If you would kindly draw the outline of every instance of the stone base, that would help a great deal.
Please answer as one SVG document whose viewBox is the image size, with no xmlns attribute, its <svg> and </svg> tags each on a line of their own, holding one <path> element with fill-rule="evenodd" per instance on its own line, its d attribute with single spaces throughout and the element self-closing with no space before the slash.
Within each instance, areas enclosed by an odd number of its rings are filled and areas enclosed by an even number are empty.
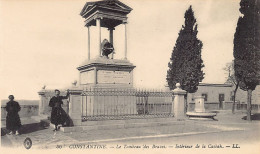
<svg viewBox="0 0 260 154">
<path fill-rule="evenodd" d="M 108 59 L 103 57 L 97 57 L 97 58 L 85 61 L 82 65 L 77 68 L 78 69 L 80 73 L 79 84 L 80 86 L 85 88 L 98 87 L 111 87 L 109 88 L 116 87 L 133 87 L 133 70 L 135 66 L 127 60 L 112 59 Z"/>
<path fill-rule="evenodd" d="M 189 118 L 190 119 L 203 120 L 208 119 L 206 120 L 210 119 L 215 120 L 214 118 L 217 114 L 218 113 L 210 112 L 187 112 L 186 114 Z"/>
<path fill-rule="evenodd" d="M 184 121 L 175 121 L 175 119 L 171 117 L 169 118 L 164 118 L 144 119 L 138 119 L 120 120 L 116 120 L 96 121 L 92 121 L 82 122 L 83 125 L 81 126 L 67 127 L 62 127 L 61 126 L 60 131 L 65 132 L 77 132 L 81 131 L 100 130 L 118 129 L 131 128 L 150 127 L 156 126 L 169 125 L 184 125 Z M 53 124 L 49 124 L 51 128 L 55 128 Z"/>
</svg>

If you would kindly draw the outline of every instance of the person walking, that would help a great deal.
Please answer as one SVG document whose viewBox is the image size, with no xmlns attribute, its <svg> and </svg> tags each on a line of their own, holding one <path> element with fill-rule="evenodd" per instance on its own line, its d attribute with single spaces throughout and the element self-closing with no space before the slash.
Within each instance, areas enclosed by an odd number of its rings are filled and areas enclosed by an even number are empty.
<svg viewBox="0 0 260 154">
<path fill-rule="evenodd" d="M 6 121 L 6 129 L 9 130 L 10 130 L 9 135 L 11 135 L 15 133 L 17 135 L 19 135 L 19 131 L 18 131 L 21 126 L 21 123 L 20 118 L 18 113 L 21 109 L 21 108 L 18 102 L 14 101 L 14 97 L 13 95 L 9 95 L 9 102 L 7 102 L 6 107 L 7 114 Z"/>
<path fill-rule="evenodd" d="M 55 129 L 52 131 L 56 131 L 58 130 L 60 126 L 64 124 L 66 120 L 66 114 L 65 116 L 62 108 L 63 101 L 61 100 L 66 99 L 69 97 L 69 90 L 67 90 L 67 92 L 66 96 L 60 96 L 60 91 L 56 89 L 55 92 L 55 96 L 52 97 L 49 102 L 49 106 L 52 107 L 51 116 L 51 123 L 55 125 Z"/>
</svg>

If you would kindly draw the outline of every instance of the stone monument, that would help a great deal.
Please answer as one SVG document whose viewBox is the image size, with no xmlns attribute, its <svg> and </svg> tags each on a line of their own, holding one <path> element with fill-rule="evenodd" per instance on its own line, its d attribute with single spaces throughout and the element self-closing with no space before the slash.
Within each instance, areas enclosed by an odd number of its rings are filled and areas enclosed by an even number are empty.
<svg viewBox="0 0 260 154">
<path fill-rule="evenodd" d="M 79 86 L 85 88 L 93 88 L 97 87 L 104 88 L 129 88 L 133 87 L 133 70 L 135 66 L 127 60 L 127 16 L 131 11 L 133 9 L 128 6 L 117 0 L 102 0 L 104 1 L 87 2 L 83 8 L 80 14 L 85 20 L 85 25 L 88 29 L 88 59 L 81 64 L 77 69 L 78 69 L 80 73 L 79 78 Z M 124 46 L 125 44 L 124 53 L 124 59 L 114 59 L 113 31 L 116 27 L 121 25 L 125 26 L 124 27 Z M 90 51 L 90 26 L 96 26 L 98 29 L 98 48 L 94 51 Z M 109 40 L 105 39 L 101 42 L 101 28 L 107 28 L 109 33 Z M 91 52 L 98 52 L 99 56 L 95 58 L 91 58 Z"/>
<path fill-rule="evenodd" d="M 80 14 L 85 20 L 85 25 L 88 30 L 88 58 L 77 68 L 79 72 L 79 82 L 72 82 L 73 86 L 69 89 L 70 93 L 68 109 L 68 114 L 72 121 L 74 126 L 81 126 L 83 117 L 86 116 L 93 116 L 95 111 L 102 111 L 106 108 L 111 108 L 110 104 L 116 104 L 112 101 L 118 100 L 117 104 L 117 109 L 125 108 L 129 108 L 133 109 L 133 113 L 137 113 L 135 104 L 124 104 L 123 97 L 125 96 L 111 96 L 112 99 L 106 100 L 100 95 L 100 91 L 104 91 L 114 89 L 117 91 L 128 89 L 133 89 L 133 71 L 135 67 L 127 58 L 127 16 L 131 11 L 133 9 L 117 0 L 101 0 L 103 1 L 87 2 L 83 8 Z M 114 59 L 113 30 L 120 25 L 124 27 L 124 52 L 124 58 L 120 59 Z M 51 94 L 44 89 L 39 92 L 40 98 L 40 108 L 39 115 L 51 115 L 45 111 L 50 109 L 48 105 Z M 98 47 L 95 51 L 90 51 L 90 26 L 96 26 L 98 29 Z M 101 43 L 101 28 L 107 28 L 109 33 L 109 39 L 104 39 Z M 91 58 L 90 52 L 99 52 L 99 57 Z M 125 113 L 121 112 L 123 114 L 127 114 L 128 110 L 124 110 Z M 85 94 L 88 92 L 94 93 L 90 95 Z M 132 101 L 134 102 L 135 98 L 131 96 Z"/>
<path fill-rule="evenodd" d="M 206 111 L 204 105 L 204 96 L 196 96 L 195 98 L 194 96 L 195 102 L 195 108 L 193 112 L 187 112 L 186 114 L 190 119 L 203 120 L 207 119 L 211 119 L 215 120 L 214 117 L 218 114 L 215 112 Z"/>
<path fill-rule="evenodd" d="M 75 101 L 77 97 L 82 99 L 74 102 L 75 106 L 82 106 L 83 115 L 89 116 L 93 116 L 95 115 L 94 111 L 98 111 L 102 112 L 113 107 L 109 104 L 117 104 L 117 109 L 120 110 L 124 108 L 132 108 L 136 111 L 136 106 L 131 106 L 131 104 L 124 104 L 123 105 L 124 101 L 119 101 L 124 99 L 123 96 L 111 96 L 112 99 L 106 100 L 101 96 L 99 94 L 105 91 L 115 90 L 119 91 L 133 88 L 133 71 L 136 66 L 129 62 L 127 58 L 127 16 L 133 9 L 117 0 L 101 0 L 103 1 L 87 2 L 83 8 L 80 14 L 85 20 L 85 26 L 88 30 L 88 58 L 77 68 L 79 71 L 79 83 L 77 88 L 83 90 L 82 97 L 75 93 Z M 124 26 L 124 33 L 122 34 L 124 37 L 124 52 L 124 57 L 121 59 L 114 59 L 114 53 L 113 32 L 117 26 Z M 93 51 L 90 51 L 90 26 L 96 26 L 98 30 L 97 36 L 98 40 L 98 48 Z M 109 35 L 108 39 L 101 40 L 101 28 L 107 28 Z M 97 52 L 99 56 L 97 57 L 91 57 L 91 52 Z M 94 92 L 93 95 L 88 95 L 84 93 L 88 91 Z M 127 114 L 127 110 L 123 110 L 126 112 L 121 114 Z M 113 102 L 118 99 L 118 102 Z M 78 112 L 78 119 L 80 116 Z M 73 100 L 74 96 L 71 96 Z"/>
</svg>

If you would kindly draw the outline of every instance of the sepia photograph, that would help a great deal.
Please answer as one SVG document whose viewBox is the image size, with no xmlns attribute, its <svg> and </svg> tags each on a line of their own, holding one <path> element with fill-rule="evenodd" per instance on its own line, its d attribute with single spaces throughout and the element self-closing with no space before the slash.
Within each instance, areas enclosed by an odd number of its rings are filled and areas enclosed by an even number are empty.
<svg viewBox="0 0 260 154">
<path fill-rule="evenodd" d="M 33 153 L 37 152 L 76 153 L 149 153 L 155 154 L 168 153 L 243 153 L 254 154 L 260 152 L 260 0 L 0 0 L 0 65 L 1 135 L 1 150 L 5 153 Z"/>
</svg>

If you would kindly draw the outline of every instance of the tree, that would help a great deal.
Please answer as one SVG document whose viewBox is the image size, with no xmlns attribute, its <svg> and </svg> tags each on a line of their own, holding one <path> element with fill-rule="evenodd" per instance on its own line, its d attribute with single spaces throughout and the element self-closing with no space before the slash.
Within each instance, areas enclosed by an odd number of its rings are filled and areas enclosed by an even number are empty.
<svg viewBox="0 0 260 154">
<path fill-rule="evenodd" d="M 204 66 L 203 61 L 201 57 L 201 50 L 203 45 L 201 41 L 197 37 L 198 30 L 197 29 L 198 25 L 196 24 L 196 20 L 194 16 L 194 13 L 191 5 L 186 11 L 184 16 L 185 20 L 185 24 L 182 27 L 180 31 L 173 50 L 170 60 L 168 64 L 169 69 L 168 70 L 166 79 L 171 90 L 176 88 L 176 83 L 180 83 L 182 89 L 187 91 L 189 93 L 193 93 L 197 91 L 199 83 L 204 78 L 204 74 L 202 70 Z M 187 99 L 186 100 L 186 106 L 187 108 Z"/>
<path fill-rule="evenodd" d="M 235 77 L 234 66 L 234 61 L 230 62 L 232 63 L 227 63 L 224 69 L 228 74 L 227 80 L 226 83 L 232 84 L 234 87 L 235 85 L 234 94 L 232 108 L 232 112 L 233 114 L 235 113 L 235 109 L 236 93 L 237 92 L 240 82 L 241 84 L 241 81 Z"/>
<path fill-rule="evenodd" d="M 243 84 L 240 84 L 239 87 L 247 92 L 248 97 L 247 98 L 247 120 L 251 120 L 251 102 L 252 92 L 259 83 L 260 75 L 260 0 L 241 0 L 240 5 L 240 12 L 244 15 L 238 18 L 236 31 L 234 35 L 234 53 L 233 53 L 235 60 L 234 59 L 235 76 L 237 79 L 243 82 Z"/>
</svg>

